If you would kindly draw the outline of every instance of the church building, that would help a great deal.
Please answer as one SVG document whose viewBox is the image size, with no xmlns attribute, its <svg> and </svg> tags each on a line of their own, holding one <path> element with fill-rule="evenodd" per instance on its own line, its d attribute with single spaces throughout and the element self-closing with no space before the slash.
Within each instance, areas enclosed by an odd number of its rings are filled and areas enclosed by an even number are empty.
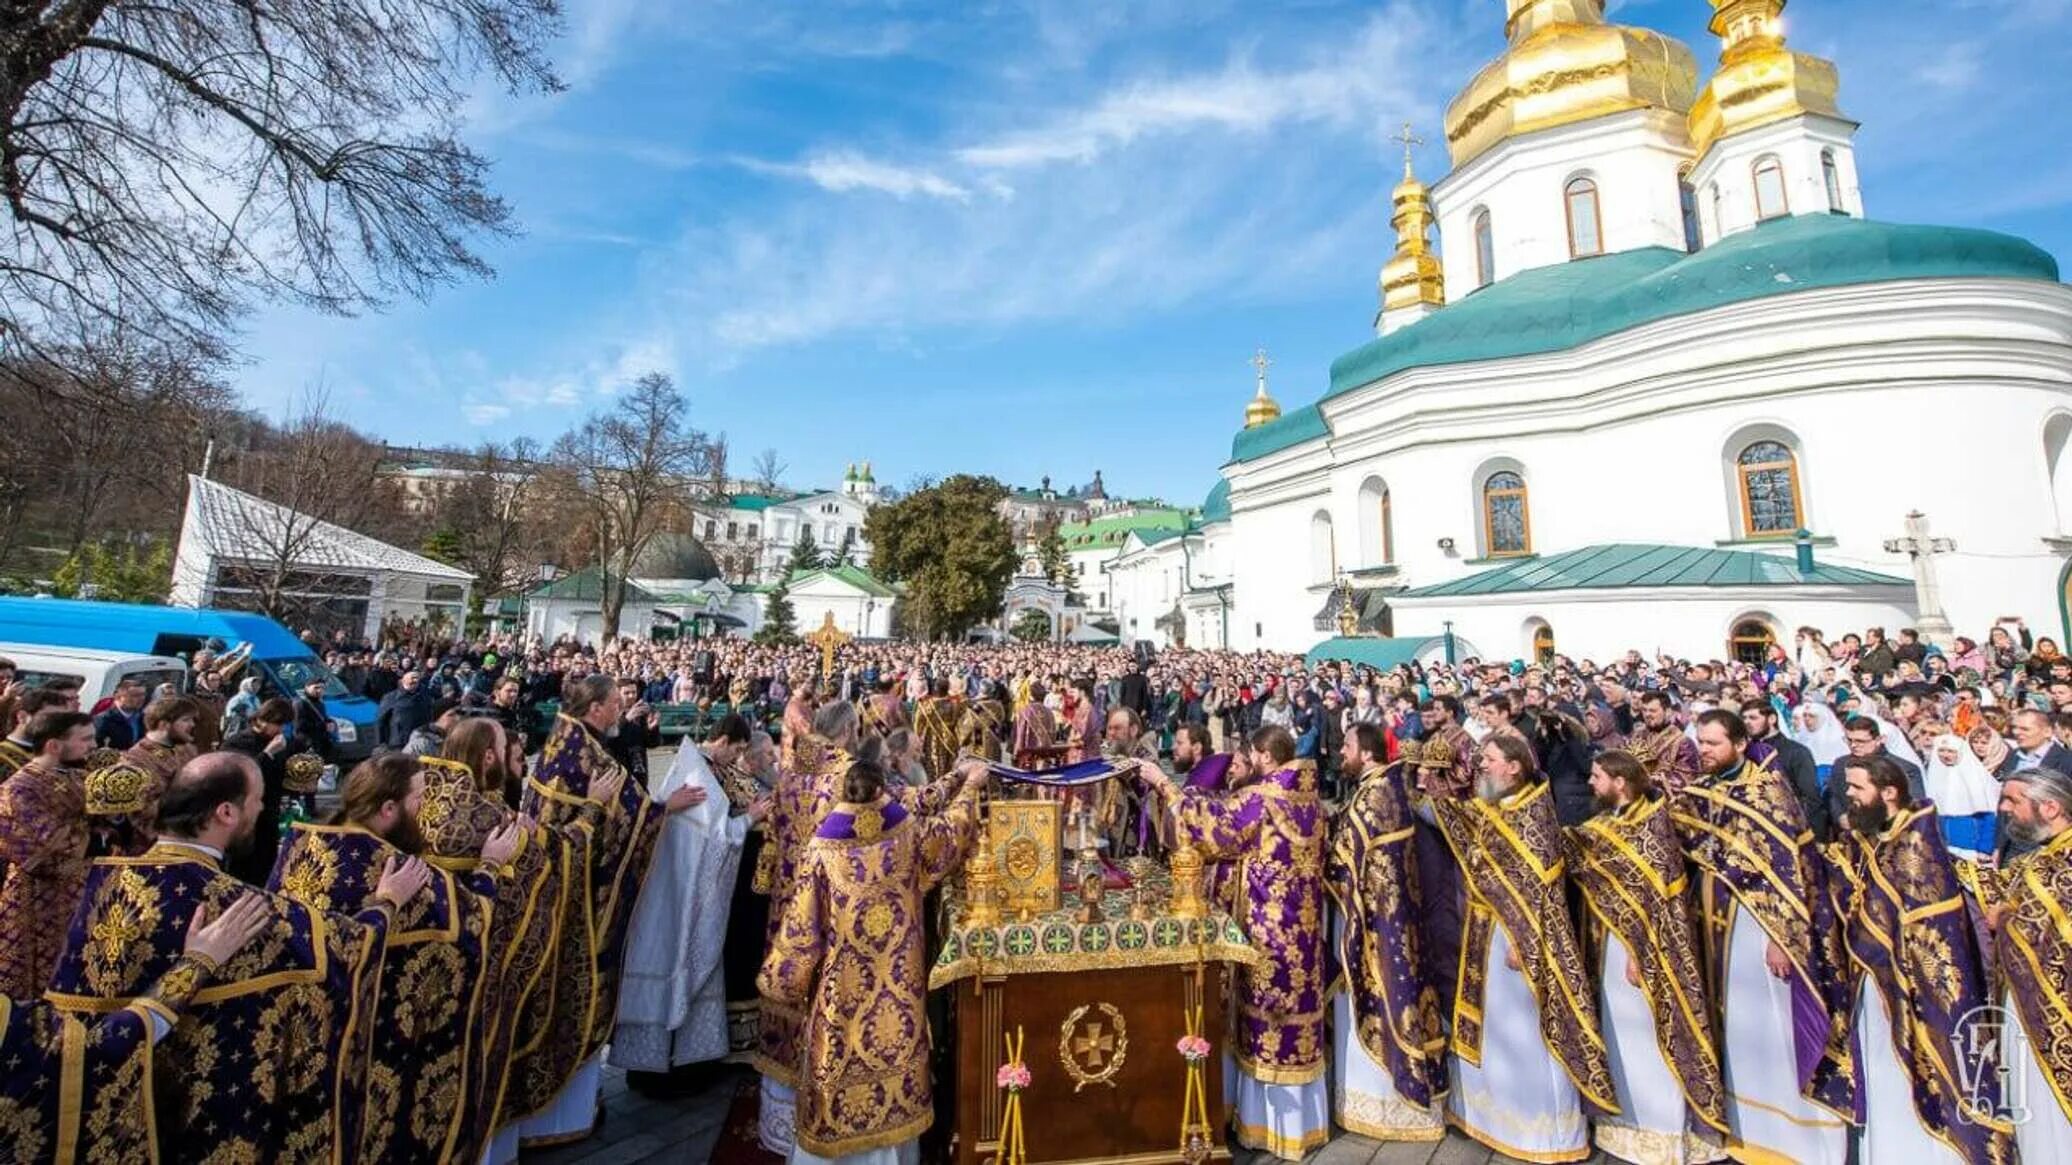
<svg viewBox="0 0 2072 1165">
<path fill-rule="evenodd" d="M 1263 374 L 1215 491 L 1187 535 L 1134 546 L 1108 569 L 1144 577 L 1117 590 L 1159 611 L 1195 645 L 1305 650 L 1341 630 L 1418 642 L 1449 632 L 1460 656 L 1606 658 L 1631 648 L 1695 657 L 1753 656 L 1807 624 L 1838 634 L 1874 625 L 1982 637 L 2000 616 L 2021 615 L 2040 635 L 2059 633 L 2072 540 L 2072 296 L 2050 255 L 2024 240 L 1978 229 L 1886 223 L 1868 218 L 1834 64 L 1787 47 L 1780 0 L 1713 0 L 1720 62 L 1705 81 L 1689 48 L 1659 33 L 1607 23 L 1599 0 L 1508 0 L 1508 48 L 1470 80 L 1444 113 L 1451 172 L 1427 188 L 1406 166 L 1392 197 L 1395 250 L 1381 269 L 1375 338 L 1335 359 L 1316 399 L 1283 412 Z"/>
</svg>

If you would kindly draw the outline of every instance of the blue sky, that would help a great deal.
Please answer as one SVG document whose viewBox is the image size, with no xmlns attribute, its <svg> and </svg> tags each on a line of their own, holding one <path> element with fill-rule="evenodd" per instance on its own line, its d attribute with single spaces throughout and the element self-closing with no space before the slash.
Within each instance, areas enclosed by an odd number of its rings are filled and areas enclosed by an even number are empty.
<svg viewBox="0 0 2072 1165">
<path fill-rule="evenodd" d="M 1392 246 L 1385 203 L 1401 154 L 1387 139 L 1406 118 L 1435 143 L 1445 102 L 1503 43 L 1499 0 L 1448 3 L 988 0 L 941 4 L 820 0 L 570 0 L 569 33 L 556 54 L 568 91 L 524 100 L 486 93 L 472 108 L 470 137 L 488 156 L 525 233 L 485 249 L 499 276 L 351 320 L 273 309 L 253 319 L 236 381 L 256 407 L 277 413 L 314 388 L 345 418 L 393 441 L 467 444 L 522 435 L 549 439 L 645 370 L 669 371 L 690 397 L 697 425 L 729 435 L 738 466 L 775 447 L 798 485 L 833 484 L 847 462 L 867 459 L 890 485 L 922 473 L 985 472 L 1016 483 L 1083 481 L 1100 467 L 1112 491 L 1196 503 L 1212 483 L 1252 387 L 1249 355 L 1263 345 L 1284 407 L 1319 396 L 1331 357 L 1370 338 L 1376 272 Z M 2072 0 L 1802 0 L 1786 13 L 1792 47 L 1837 60 L 1871 218 L 1984 226 L 2021 235 L 2072 259 L 2072 52 L 2063 33 Z M 1708 73 L 1717 53 L 1700 0 L 1639 0 L 1612 14 L 1684 39 Z M 1420 177 L 1444 174 L 1443 146 L 1418 150 Z"/>
</svg>

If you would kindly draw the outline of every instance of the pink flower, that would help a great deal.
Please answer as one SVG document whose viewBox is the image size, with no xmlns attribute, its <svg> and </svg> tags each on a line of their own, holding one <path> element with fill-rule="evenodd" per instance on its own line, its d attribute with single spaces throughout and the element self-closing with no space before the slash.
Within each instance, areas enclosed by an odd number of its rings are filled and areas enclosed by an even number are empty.
<svg viewBox="0 0 2072 1165">
<path fill-rule="evenodd" d="M 1197 1062 L 1205 1059 L 1211 1053 L 1212 1045 L 1205 1037 L 1198 1035 L 1185 1035 L 1177 1043 L 1177 1050 L 1188 1062 Z"/>
<path fill-rule="evenodd" d="M 1012 1093 L 1027 1089 L 1032 1084 L 1032 1074 L 1025 1064 L 1019 1061 L 1002 1064 L 996 1074 L 996 1086 Z"/>
</svg>

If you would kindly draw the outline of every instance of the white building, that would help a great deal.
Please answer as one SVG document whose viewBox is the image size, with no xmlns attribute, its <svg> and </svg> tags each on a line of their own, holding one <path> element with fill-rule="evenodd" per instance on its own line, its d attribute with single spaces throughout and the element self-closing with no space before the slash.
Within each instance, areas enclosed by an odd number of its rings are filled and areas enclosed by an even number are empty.
<svg viewBox="0 0 2072 1165">
<path fill-rule="evenodd" d="M 2051 256 L 2023 240 L 1981 230 L 1868 222 L 1832 65 L 1784 47 L 1778 0 L 1719 2 L 1725 62 L 1701 91 L 1693 54 L 1665 36 L 1605 24 L 1598 0 L 1509 0 L 1510 47 L 1450 104 L 1445 123 L 1453 170 L 1429 190 L 1408 173 L 1393 194 L 1397 249 L 1382 268 L 1376 338 L 1336 359 L 1316 401 L 1283 414 L 1261 384 L 1222 472 L 1229 486 L 1230 647 L 1304 649 L 1335 630 L 1323 615 L 1341 581 L 1355 590 L 1363 619 L 1385 635 L 1428 638 L 1449 622 L 1491 655 L 1519 658 L 1551 645 L 1576 658 L 1638 647 L 1696 656 L 1754 653 L 1802 623 L 1840 631 L 1934 621 L 1915 593 L 1911 558 L 1888 547 L 1916 510 L 1955 548 L 1930 559 L 1954 627 L 1979 638 L 2003 614 L 2056 628 L 2072 545 L 2072 296 Z M 1164 605 L 1174 588 L 1149 566 L 1122 603 Z M 1119 559 L 1112 574 L 1177 554 L 1150 543 Z M 1802 572 L 1792 542 L 1803 527 L 1814 562 Z"/>
<path fill-rule="evenodd" d="M 373 639 L 387 620 L 442 620 L 458 627 L 466 611 L 473 577 L 464 571 L 196 475 L 189 475 L 187 501 L 172 569 L 169 601 L 176 606 L 258 610 L 269 595 L 282 600 L 296 629 L 340 630 Z"/>
<path fill-rule="evenodd" d="M 853 637 L 868 639 L 890 638 L 892 632 L 894 607 L 898 600 L 897 590 L 857 566 L 838 566 L 794 575 L 788 582 L 787 593 L 794 612 L 794 627 L 798 633 L 805 636 L 822 627 L 831 614 L 834 626 Z"/>
<path fill-rule="evenodd" d="M 550 642 L 567 637 L 584 644 L 597 645 L 604 631 L 602 574 L 596 567 L 590 567 L 547 582 L 524 597 L 526 633 Z M 652 636 L 658 620 L 658 598 L 634 580 L 628 580 L 620 611 L 618 636 L 646 640 Z"/>
<path fill-rule="evenodd" d="M 870 548 L 864 525 L 869 511 L 884 499 L 868 462 L 849 466 L 840 489 L 793 494 L 739 494 L 698 506 L 694 531 L 720 560 L 729 579 L 744 583 L 773 583 L 787 567 L 802 529 L 809 529 L 821 554 L 838 553 L 847 542 L 852 563 L 868 566 Z"/>
</svg>

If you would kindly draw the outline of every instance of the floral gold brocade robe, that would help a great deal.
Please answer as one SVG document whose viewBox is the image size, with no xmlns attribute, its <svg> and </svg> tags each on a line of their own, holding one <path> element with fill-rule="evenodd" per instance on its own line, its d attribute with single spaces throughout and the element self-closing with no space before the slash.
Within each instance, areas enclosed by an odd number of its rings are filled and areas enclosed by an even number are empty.
<svg viewBox="0 0 2072 1165">
<path fill-rule="evenodd" d="M 1602 976 L 1604 944 L 1615 939 L 1624 943 L 1640 973 L 1642 991 L 1653 1019 L 1658 1050 L 1682 1090 L 1688 1112 L 1709 1127 L 1728 1133 L 1721 1060 L 1711 1030 L 1713 1016 L 1696 935 L 1688 909 L 1686 862 L 1665 798 L 1648 797 L 1592 818 L 1569 832 L 1572 876 L 1582 899 L 1591 980 Z"/>
<path fill-rule="evenodd" d="M 1422 909 L 1413 819 L 1406 790 L 1406 766 L 1377 767 L 1366 774 L 1330 828 L 1331 842 L 1327 863 L 1327 888 L 1343 919 L 1343 942 L 1332 954 L 1338 985 L 1349 991 L 1359 1042 L 1373 1060 L 1387 1069 L 1396 1092 L 1414 1106 L 1428 1106 L 1445 1090 L 1444 1036 L 1436 993 L 1427 979 L 1418 919 Z"/>
<path fill-rule="evenodd" d="M 282 1165 L 326 1165 L 355 1159 L 366 1098 L 383 948 L 393 916 L 385 902 L 350 917 L 317 911 L 279 895 L 268 895 L 273 924 L 221 966 L 154 1052 L 141 1103 L 155 1115 L 159 1159 L 170 1162 L 245 1161 Z M 199 851 L 162 842 L 140 858 L 105 858 L 93 864 L 47 999 L 63 1014 L 89 1020 L 130 1007 L 177 967 L 192 916 L 204 904 L 214 918 L 251 889 Z M 122 1114 L 90 1106 L 83 1114 L 88 1132 L 123 1121 Z"/>
<path fill-rule="evenodd" d="M 2000 1081 L 1989 1071 L 1972 1080 L 1957 1059 L 1960 1020 L 1989 1003 L 1982 964 L 1960 884 L 1933 805 L 1923 802 L 1898 814 L 1884 835 L 1871 839 L 1852 829 L 1844 841 L 1835 893 L 1846 923 L 1853 971 L 1845 980 L 1853 1018 L 1859 989 L 1875 993 L 1866 1005 L 1886 1008 L 1895 1054 L 1913 1082 L 1913 1108 L 1925 1131 L 1957 1152 L 1970 1165 L 1997 1165 L 2012 1159 L 2011 1126 L 1997 1117 Z M 1859 1056 L 1883 1054 L 1883 1049 L 1858 1047 Z"/>
<path fill-rule="evenodd" d="M 927 972 L 922 899 L 959 864 L 976 831 L 977 786 L 969 783 L 942 813 L 931 818 L 912 814 L 886 796 L 869 805 L 839 803 L 830 811 L 801 856 L 797 879 L 775 915 L 779 925 L 758 981 L 765 996 L 805 1011 L 804 1048 L 796 1100 L 796 1141 L 803 1151 L 828 1159 L 898 1144 L 918 1137 L 933 1121 L 929 1060 L 932 1044 L 925 1008 Z"/>
<path fill-rule="evenodd" d="M 40 758 L 25 765 L 0 786 L 0 912 L 0 995 L 33 999 L 47 987 L 64 940 L 64 924 L 72 916 L 88 871 L 88 820 L 85 813 L 84 774 L 78 769 L 50 767 Z"/>
<path fill-rule="evenodd" d="M 497 882 L 482 870 L 462 878 L 435 866 L 427 887 L 398 909 L 388 931 L 374 1022 L 374 1043 L 359 1152 L 361 1160 L 397 1163 L 472 1159 L 480 1154 L 469 1113 L 484 1031 L 482 992 L 491 953 L 485 946 Z M 278 856 L 268 889 L 319 911 L 355 912 L 367 905 L 385 864 L 402 852 L 358 825 L 329 826 L 298 822 Z"/>
<path fill-rule="evenodd" d="M 766 834 L 756 873 L 756 888 L 768 894 L 771 905 L 766 928 L 765 951 L 775 944 L 780 934 L 782 905 L 789 900 L 807 848 L 825 816 L 837 799 L 836 788 L 851 762 L 849 754 L 816 737 L 801 745 L 797 755 L 810 762 L 806 767 L 780 773 L 770 813 L 765 822 Z M 796 1088 L 803 1047 L 804 1013 L 794 1004 L 764 992 L 761 998 L 757 1046 L 752 1058 L 758 1072 L 782 1084 Z"/>
<path fill-rule="evenodd" d="M 593 973 L 590 990 L 588 1030 L 581 1061 L 595 1055 L 606 1045 L 615 1027 L 620 967 L 630 921 L 658 842 L 664 810 L 639 782 L 629 779 L 621 788 L 616 806 L 597 823 L 591 843 L 586 885 Z M 536 773 L 527 787 L 526 809 L 538 822 L 555 828 L 588 813 L 590 784 L 620 766 L 595 732 L 575 719 L 560 714 L 542 750 Z"/>
<path fill-rule="evenodd" d="M 2005 908 L 1996 937 L 2005 986 L 2029 1039 L 2027 1053 L 2034 1056 L 2056 1095 L 2026 1098 L 2030 1105 L 2058 1104 L 2067 1120 L 2072 1120 L 2072 912 L 2072 830 L 2067 830 L 2019 861 L 2007 875 Z"/>
<path fill-rule="evenodd" d="M 1263 966 L 1239 970 L 1236 1061 L 1248 1075 L 1268 1084 L 1305 1084 L 1320 1079 L 1326 1067 L 1324 869 L 1325 820 L 1313 773 L 1287 768 L 1226 792 L 1185 789 L 1176 810 L 1176 844 L 1192 844 L 1205 860 L 1237 863 L 1232 895 L 1250 942 L 1266 957 Z"/>
<path fill-rule="evenodd" d="M 1534 781 L 1494 802 L 1478 796 L 1466 800 L 1434 799 L 1430 803 L 1459 862 L 1468 897 L 1459 959 L 1451 1049 L 1472 1065 L 1482 1063 L 1482 1010 L 1492 928 L 1502 926 L 1538 1008 L 1539 1035 L 1575 1086 L 1586 1109 L 1611 1115 L 1619 1111 L 1593 990 L 1586 976 L 1566 902 L 1566 870 L 1563 838 L 1547 783 Z"/>
</svg>

